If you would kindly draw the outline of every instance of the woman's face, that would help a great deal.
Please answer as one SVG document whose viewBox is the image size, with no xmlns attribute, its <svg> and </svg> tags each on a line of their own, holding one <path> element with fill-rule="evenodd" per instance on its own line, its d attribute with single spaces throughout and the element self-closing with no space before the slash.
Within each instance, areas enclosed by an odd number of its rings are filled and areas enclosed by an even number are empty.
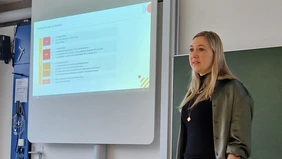
<svg viewBox="0 0 282 159">
<path fill-rule="evenodd" d="M 194 38 L 190 46 L 189 62 L 191 67 L 195 72 L 201 74 L 199 75 L 204 75 L 211 72 L 211 68 L 213 63 L 213 60 L 214 56 L 213 51 L 209 44 L 207 40 L 204 36 L 202 36 Z"/>
</svg>

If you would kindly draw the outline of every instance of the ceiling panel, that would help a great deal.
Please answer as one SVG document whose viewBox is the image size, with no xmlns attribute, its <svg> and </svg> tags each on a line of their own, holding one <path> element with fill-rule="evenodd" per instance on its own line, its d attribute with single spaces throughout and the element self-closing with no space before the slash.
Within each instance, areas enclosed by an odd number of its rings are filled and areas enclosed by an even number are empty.
<svg viewBox="0 0 282 159">
<path fill-rule="evenodd" d="M 24 0 L 0 0 L 0 5 L 11 3 L 22 1 Z"/>
<path fill-rule="evenodd" d="M 32 0 L 0 0 L 0 27 L 4 26 L 17 24 L 18 22 L 23 20 L 30 19 L 31 15 L 31 8 Z"/>
<path fill-rule="evenodd" d="M 12 11 L 20 9 L 29 8 L 31 7 L 31 2 L 32 4 L 31 0 L 0 0 L 0 13 L 3 12 Z M 1 4 L 2 2 L 2 6 Z"/>
</svg>

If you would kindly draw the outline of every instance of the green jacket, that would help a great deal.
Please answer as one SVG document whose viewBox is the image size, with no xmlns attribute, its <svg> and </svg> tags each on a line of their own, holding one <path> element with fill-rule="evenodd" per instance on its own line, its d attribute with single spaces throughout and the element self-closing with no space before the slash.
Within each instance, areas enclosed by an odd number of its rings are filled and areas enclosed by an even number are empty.
<svg viewBox="0 0 282 159">
<path fill-rule="evenodd" d="M 254 102 L 249 92 L 240 81 L 233 79 L 235 80 L 224 79 L 226 80 L 218 80 L 215 87 L 214 92 L 211 98 L 212 100 L 213 121 L 214 143 L 214 147 L 215 151 L 216 159 L 226 159 L 227 155 L 230 154 L 241 157 L 241 159 L 247 159 L 251 154 L 251 129 L 252 125 L 253 113 Z M 176 154 L 176 159 L 184 159 L 183 155 L 185 150 L 183 146 L 183 131 L 186 127 L 181 123 L 178 139 Z"/>
</svg>

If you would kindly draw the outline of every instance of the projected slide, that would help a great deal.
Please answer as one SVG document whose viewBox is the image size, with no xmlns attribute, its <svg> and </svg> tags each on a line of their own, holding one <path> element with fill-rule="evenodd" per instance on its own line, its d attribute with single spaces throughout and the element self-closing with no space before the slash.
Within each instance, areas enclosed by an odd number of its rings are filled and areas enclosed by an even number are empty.
<svg viewBox="0 0 282 159">
<path fill-rule="evenodd" d="M 142 3 L 133 5 L 71 16 L 43 21 L 35 22 L 34 27 L 33 60 L 33 96 L 63 94 L 87 92 L 94 92 L 116 90 L 139 89 L 149 88 L 150 78 L 150 64 L 151 10 L 150 3 Z"/>
</svg>

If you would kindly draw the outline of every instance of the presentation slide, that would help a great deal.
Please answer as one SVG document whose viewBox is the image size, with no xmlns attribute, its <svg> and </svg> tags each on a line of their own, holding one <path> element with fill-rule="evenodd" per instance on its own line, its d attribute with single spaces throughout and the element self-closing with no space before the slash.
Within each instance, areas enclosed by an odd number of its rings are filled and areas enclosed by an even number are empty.
<svg viewBox="0 0 282 159">
<path fill-rule="evenodd" d="M 33 62 L 33 85 L 32 96 L 38 96 L 77 93 L 106 91 L 136 89 L 144 89 L 149 88 L 150 78 L 150 74 L 151 12 L 151 3 L 144 3 L 88 13 L 36 22 L 34 23 Z"/>
</svg>

